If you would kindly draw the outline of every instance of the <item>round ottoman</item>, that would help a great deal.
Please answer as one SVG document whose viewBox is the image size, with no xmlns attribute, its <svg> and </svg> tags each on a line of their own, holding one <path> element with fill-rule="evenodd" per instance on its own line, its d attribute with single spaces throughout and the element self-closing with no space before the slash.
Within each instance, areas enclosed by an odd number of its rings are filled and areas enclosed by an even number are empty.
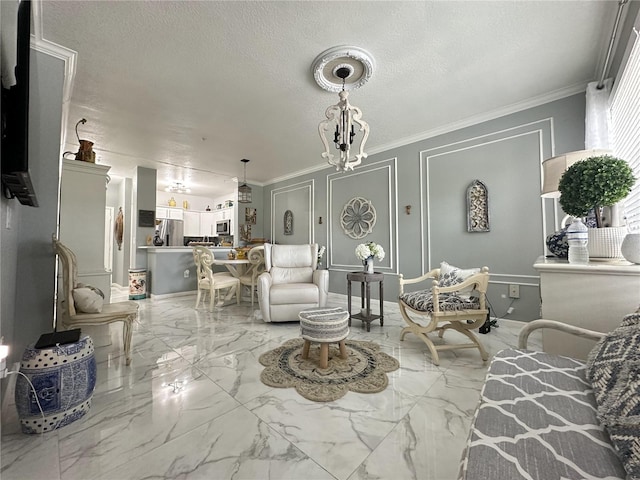
<svg viewBox="0 0 640 480">
<path fill-rule="evenodd" d="M 22 357 L 20 371 L 31 381 L 36 392 L 37 398 L 44 413 L 44 421 L 30 385 L 22 375 L 17 376 L 15 391 L 15 401 L 23 433 L 39 433 L 51 431 L 71 423 L 85 415 L 89 410 L 96 381 L 96 363 L 94 355 L 94 346 L 91 337 L 85 335 L 78 342 L 38 349 L 31 345 L 26 348 Z"/>
<path fill-rule="evenodd" d="M 342 359 L 347 359 L 347 353 L 344 339 L 349 335 L 349 329 L 348 325 L 349 313 L 341 307 L 327 308 L 320 307 L 304 310 L 299 313 L 299 317 L 301 329 L 301 336 L 305 340 L 302 353 L 302 358 L 307 359 L 309 355 L 309 350 L 311 342 L 320 343 L 320 355 L 319 368 L 326 369 L 328 365 L 328 348 L 330 343 L 339 343 L 340 355 Z"/>
</svg>

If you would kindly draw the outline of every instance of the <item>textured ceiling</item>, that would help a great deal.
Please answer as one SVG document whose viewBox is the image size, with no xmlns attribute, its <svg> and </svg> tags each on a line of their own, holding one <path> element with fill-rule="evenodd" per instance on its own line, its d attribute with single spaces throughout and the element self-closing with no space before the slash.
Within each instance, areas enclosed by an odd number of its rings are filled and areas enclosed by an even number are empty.
<svg viewBox="0 0 640 480">
<path fill-rule="evenodd" d="M 94 141 L 99 162 L 111 165 L 113 175 L 130 175 L 135 164 L 157 169 L 160 186 L 172 180 L 188 182 L 194 194 L 209 195 L 232 184 L 231 177 L 242 176 L 242 158 L 250 158 L 246 173 L 250 182 L 263 183 L 323 165 L 317 127 L 328 105 L 336 103 L 339 97 L 316 86 L 310 67 L 317 54 L 335 45 L 356 45 L 372 53 L 377 65 L 370 82 L 350 94 L 351 103 L 361 108 L 371 130 L 367 151 L 372 153 L 513 109 L 515 105 L 576 92 L 598 77 L 617 8 L 615 1 L 509 1 L 378 2 L 252 1 L 44 1 L 40 11 L 43 38 L 78 52 L 65 151 L 78 149 L 73 127 L 82 116 L 89 121 L 79 129 L 82 137 Z"/>
</svg>

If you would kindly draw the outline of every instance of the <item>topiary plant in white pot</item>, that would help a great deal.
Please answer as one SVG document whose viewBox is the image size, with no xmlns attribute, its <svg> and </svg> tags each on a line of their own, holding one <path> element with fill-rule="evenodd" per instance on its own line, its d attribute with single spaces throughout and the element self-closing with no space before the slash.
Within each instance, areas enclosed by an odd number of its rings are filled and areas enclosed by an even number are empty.
<svg viewBox="0 0 640 480">
<path fill-rule="evenodd" d="M 626 227 L 605 227 L 601 213 L 604 206 L 612 206 L 622 200 L 628 195 L 636 180 L 632 170 L 626 161 L 609 155 L 603 155 L 586 158 L 573 164 L 565 171 L 559 182 L 560 204 L 566 213 L 575 217 L 584 217 L 593 209 L 597 227 L 589 229 L 589 242 L 588 246 L 590 258 L 612 258 L 621 257 L 620 246 L 626 234 Z"/>
</svg>

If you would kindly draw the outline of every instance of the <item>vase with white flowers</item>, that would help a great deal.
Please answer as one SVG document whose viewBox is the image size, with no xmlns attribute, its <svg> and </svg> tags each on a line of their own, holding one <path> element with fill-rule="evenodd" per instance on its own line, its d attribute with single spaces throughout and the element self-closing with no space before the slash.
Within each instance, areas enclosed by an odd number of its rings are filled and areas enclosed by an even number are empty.
<svg viewBox="0 0 640 480">
<path fill-rule="evenodd" d="M 385 255 L 384 249 L 379 245 L 373 242 L 368 242 L 363 244 L 359 244 L 356 248 L 355 251 L 357 258 L 363 261 L 364 269 L 365 273 L 374 273 L 373 262 L 374 257 L 380 261 L 384 259 Z"/>
</svg>

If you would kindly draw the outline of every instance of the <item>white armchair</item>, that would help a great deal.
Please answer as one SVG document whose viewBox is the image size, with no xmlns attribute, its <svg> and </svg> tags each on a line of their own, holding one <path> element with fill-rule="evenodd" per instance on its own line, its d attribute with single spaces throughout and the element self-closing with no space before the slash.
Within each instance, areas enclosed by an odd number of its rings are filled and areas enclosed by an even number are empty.
<svg viewBox="0 0 640 480">
<path fill-rule="evenodd" d="M 264 244 L 265 270 L 258 278 L 258 300 L 264 322 L 298 321 L 298 314 L 303 310 L 316 307 L 323 307 L 327 304 L 329 272 L 325 270 L 316 270 L 317 264 L 318 244 L 300 245 L 276 245 Z"/>
</svg>

